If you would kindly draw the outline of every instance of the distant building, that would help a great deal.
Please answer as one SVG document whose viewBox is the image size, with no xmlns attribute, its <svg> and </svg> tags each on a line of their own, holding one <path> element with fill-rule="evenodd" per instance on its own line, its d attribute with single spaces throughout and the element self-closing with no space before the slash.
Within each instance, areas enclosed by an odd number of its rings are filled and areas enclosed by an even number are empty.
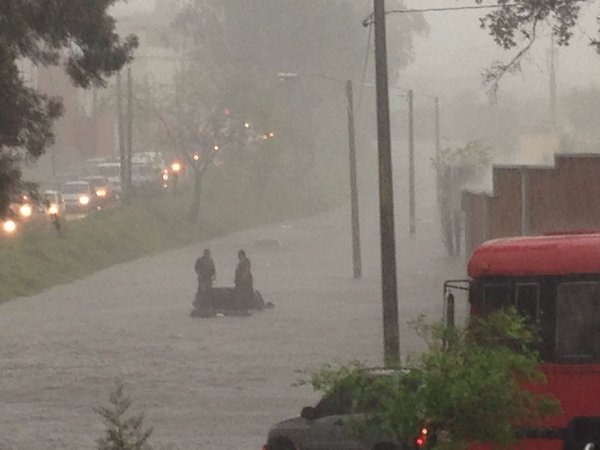
<svg viewBox="0 0 600 450">
<path fill-rule="evenodd" d="M 70 171 L 81 165 L 84 159 L 117 156 L 119 152 L 118 131 L 115 96 L 115 79 L 109 80 L 106 88 L 84 90 L 74 86 L 62 67 L 38 67 L 25 61 L 20 65 L 24 78 L 32 87 L 37 88 L 46 95 L 60 97 L 65 105 L 65 114 L 57 122 L 54 130 L 56 138 L 55 143 L 37 165 L 43 173 L 42 178 Z M 154 12 L 154 2 L 145 1 L 139 2 L 129 2 L 128 7 L 115 8 L 112 12 L 117 20 L 118 33 L 123 36 L 133 33 L 139 37 L 140 46 L 135 53 L 135 59 L 131 66 L 136 86 L 143 85 L 149 89 L 164 89 L 173 84 L 177 58 L 171 47 L 167 34 L 170 20 L 164 5 L 170 1 L 158 2 L 160 6 Z M 145 146 L 139 139 L 134 139 L 134 145 Z M 176 9 L 171 4 L 170 15 Z M 125 77 L 123 77 L 123 88 L 125 88 Z M 142 148 L 138 150 L 157 150 Z M 124 111 L 126 102 L 123 98 Z"/>
</svg>

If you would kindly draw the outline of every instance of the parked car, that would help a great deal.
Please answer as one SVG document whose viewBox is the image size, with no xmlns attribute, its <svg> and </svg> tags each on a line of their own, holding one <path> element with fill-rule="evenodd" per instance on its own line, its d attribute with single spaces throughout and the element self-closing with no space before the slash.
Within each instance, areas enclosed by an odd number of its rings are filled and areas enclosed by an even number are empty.
<svg viewBox="0 0 600 450">
<path fill-rule="evenodd" d="M 66 214 L 66 209 L 65 202 L 60 192 L 53 190 L 46 190 L 42 195 L 42 197 L 46 211 L 50 215 L 57 215 L 58 217 L 62 217 Z"/>
<path fill-rule="evenodd" d="M 360 421 L 362 415 L 353 409 L 353 401 L 352 390 L 342 385 L 329 394 L 323 397 L 314 407 L 310 406 L 303 408 L 300 416 L 285 420 L 274 425 L 268 433 L 267 444 L 263 445 L 263 450 L 393 450 L 398 450 L 412 448 L 425 448 L 427 444 L 427 429 L 416 430 L 414 442 L 409 445 L 400 443 L 388 437 L 382 436 L 369 436 L 359 437 L 352 429 L 353 421 Z M 387 375 L 390 371 L 375 373 L 374 377 Z"/>
<path fill-rule="evenodd" d="M 67 212 L 88 212 L 97 208 L 98 204 L 96 194 L 91 184 L 87 181 L 73 181 L 65 183 L 63 191 L 63 196 L 65 204 L 65 208 Z"/>
</svg>

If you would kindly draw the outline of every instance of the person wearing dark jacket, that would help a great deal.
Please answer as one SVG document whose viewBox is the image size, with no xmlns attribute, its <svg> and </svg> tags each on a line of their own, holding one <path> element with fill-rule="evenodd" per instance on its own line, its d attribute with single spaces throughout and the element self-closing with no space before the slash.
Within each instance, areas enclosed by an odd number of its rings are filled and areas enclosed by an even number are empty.
<svg viewBox="0 0 600 450">
<path fill-rule="evenodd" d="M 251 271 L 251 262 L 244 250 L 239 250 L 238 255 L 239 260 L 236 268 L 234 281 L 235 287 L 235 298 L 238 305 L 243 308 L 250 308 L 253 302 L 254 289 L 253 288 L 253 277 Z"/>
<path fill-rule="evenodd" d="M 216 277 L 216 271 L 214 261 L 212 257 L 210 249 L 205 249 L 202 257 L 198 258 L 194 266 L 198 279 L 198 288 L 194 304 L 197 308 L 208 307 L 212 307 L 212 285 Z"/>
</svg>

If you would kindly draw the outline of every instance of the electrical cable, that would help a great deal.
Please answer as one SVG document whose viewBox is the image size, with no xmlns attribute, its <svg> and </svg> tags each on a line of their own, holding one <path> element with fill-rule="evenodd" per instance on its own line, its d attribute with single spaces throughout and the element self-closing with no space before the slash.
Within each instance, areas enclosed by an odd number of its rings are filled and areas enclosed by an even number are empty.
<svg viewBox="0 0 600 450">
<path fill-rule="evenodd" d="M 438 12 L 446 12 L 470 10 L 492 9 L 499 8 L 509 8 L 523 6 L 518 3 L 494 3 L 496 4 L 482 5 L 470 5 L 450 7 L 441 7 L 405 9 L 394 9 L 386 11 L 386 14 L 404 14 L 415 13 Z M 362 23 L 364 27 L 366 27 L 373 23 L 373 12 L 368 17 L 364 19 Z M 571 0 L 567 2 L 577 3 L 587 1 L 589 0 Z"/>
</svg>

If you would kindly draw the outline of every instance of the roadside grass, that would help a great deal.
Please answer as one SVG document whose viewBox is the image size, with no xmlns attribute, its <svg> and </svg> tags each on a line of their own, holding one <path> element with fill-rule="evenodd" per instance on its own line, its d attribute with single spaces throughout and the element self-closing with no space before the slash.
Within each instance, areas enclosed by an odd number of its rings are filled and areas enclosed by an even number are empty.
<svg viewBox="0 0 600 450">
<path fill-rule="evenodd" d="M 157 253 L 237 231 L 280 220 L 310 216 L 325 210 L 340 202 L 336 194 L 324 196 L 315 190 L 314 192 L 296 192 L 291 202 L 290 197 L 277 192 L 258 206 L 253 202 L 235 201 L 230 203 L 217 196 L 207 196 L 203 210 L 211 214 L 202 214 L 197 225 L 190 224 L 187 217 L 190 200 L 187 195 L 173 196 L 170 192 L 151 199 L 137 199 L 132 204 L 92 214 L 82 219 L 68 222 L 63 237 L 58 237 L 49 223 L 26 231 L 10 239 L 0 238 L 0 302 L 36 293 L 55 285 L 74 281 L 99 270 L 144 256 Z"/>
</svg>

